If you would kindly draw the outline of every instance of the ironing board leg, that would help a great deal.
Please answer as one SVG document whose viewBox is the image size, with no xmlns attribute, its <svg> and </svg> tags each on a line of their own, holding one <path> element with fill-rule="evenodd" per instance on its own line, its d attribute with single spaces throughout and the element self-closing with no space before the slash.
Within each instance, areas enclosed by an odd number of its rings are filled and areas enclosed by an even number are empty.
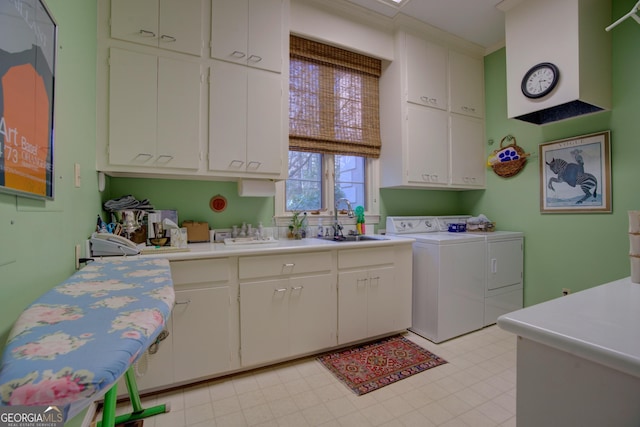
<svg viewBox="0 0 640 427">
<path fill-rule="evenodd" d="M 129 414 L 125 414 L 114 418 L 115 414 L 115 407 L 117 395 L 117 384 L 110 389 L 105 396 L 105 400 L 103 414 L 103 419 L 96 424 L 96 427 L 113 427 L 117 424 L 120 424 L 168 412 L 170 411 L 169 405 L 163 404 L 144 409 L 142 407 L 134 371 L 130 366 L 125 375 L 125 380 L 133 408 L 133 412 Z"/>
</svg>

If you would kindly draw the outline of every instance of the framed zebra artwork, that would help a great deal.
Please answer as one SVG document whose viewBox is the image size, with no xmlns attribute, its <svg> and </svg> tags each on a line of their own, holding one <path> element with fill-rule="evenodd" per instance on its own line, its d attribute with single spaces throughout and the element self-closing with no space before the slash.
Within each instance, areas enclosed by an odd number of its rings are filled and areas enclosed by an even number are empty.
<svg viewBox="0 0 640 427">
<path fill-rule="evenodd" d="M 610 130 L 544 143 L 539 146 L 540 170 L 540 207 L 541 213 L 592 213 L 596 212 L 608 213 L 612 212 L 611 201 L 611 177 Z"/>
</svg>

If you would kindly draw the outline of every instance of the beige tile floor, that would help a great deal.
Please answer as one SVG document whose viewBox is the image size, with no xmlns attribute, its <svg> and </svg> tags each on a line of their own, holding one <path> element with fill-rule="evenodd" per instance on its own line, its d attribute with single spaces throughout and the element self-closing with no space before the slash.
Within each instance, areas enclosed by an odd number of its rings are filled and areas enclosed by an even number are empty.
<svg viewBox="0 0 640 427">
<path fill-rule="evenodd" d="M 516 337 L 493 326 L 437 345 L 410 332 L 405 336 L 449 362 L 362 396 L 357 396 L 340 382 L 313 357 L 305 358 L 192 386 L 179 391 L 143 399 L 143 407 L 170 401 L 171 412 L 143 420 L 145 427 L 162 427 L 289 426 L 293 427 L 316 426 L 418 426 L 422 427 L 439 426 L 454 427 L 515 426 Z M 117 413 L 125 413 L 129 408 L 119 407 Z"/>
</svg>

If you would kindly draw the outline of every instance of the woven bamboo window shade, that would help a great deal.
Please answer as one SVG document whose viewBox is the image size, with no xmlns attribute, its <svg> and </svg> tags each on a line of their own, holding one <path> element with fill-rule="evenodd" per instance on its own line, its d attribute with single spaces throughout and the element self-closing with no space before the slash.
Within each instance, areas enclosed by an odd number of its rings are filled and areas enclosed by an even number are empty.
<svg viewBox="0 0 640 427">
<path fill-rule="evenodd" d="M 379 79 L 381 72 L 381 62 L 376 59 L 352 52 L 294 36 L 290 36 L 290 87 L 289 150 L 361 156 L 375 158 L 379 158 L 381 144 L 379 118 Z"/>
</svg>

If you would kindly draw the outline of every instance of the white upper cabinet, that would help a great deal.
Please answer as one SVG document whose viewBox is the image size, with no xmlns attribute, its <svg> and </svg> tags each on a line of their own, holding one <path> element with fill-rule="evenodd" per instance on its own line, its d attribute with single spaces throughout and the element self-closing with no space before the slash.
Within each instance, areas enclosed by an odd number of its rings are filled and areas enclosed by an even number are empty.
<svg viewBox="0 0 640 427">
<path fill-rule="evenodd" d="M 426 36 L 419 36 L 400 29 L 395 35 L 396 58 L 383 72 L 380 83 L 381 134 L 383 141 L 380 168 L 381 187 L 473 189 L 484 188 L 486 172 L 484 146 L 484 78 L 482 54 L 464 53 L 433 41 Z"/>
<path fill-rule="evenodd" d="M 451 184 L 460 186 L 484 188 L 485 184 L 486 168 L 486 158 L 484 146 L 484 129 L 482 120 L 480 119 L 459 115 L 452 114 L 450 117 L 450 146 Z"/>
<path fill-rule="evenodd" d="M 453 50 L 449 52 L 449 63 L 450 83 L 449 87 L 450 97 L 450 111 L 456 113 L 480 118 L 484 117 L 484 67 L 482 59 L 469 56 Z"/>
<path fill-rule="evenodd" d="M 407 137 L 408 141 L 407 148 L 407 180 L 412 183 L 435 185 L 448 185 L 449 175 L 448 115 L 445 111 L 408 105 L 407 110 Z"/>
<path fill-rule="evenodd" d="M 407 65 L 406 69 L 407 77 L 407 101 L 444 110 L 448 108 L 447 97 L 447 49 L 408 33 L 405 38 L 405 50 Z"/>
<path fill-rule="evenodd" d="M 199 64 L 170 59 L 147 54 L 112 48 L 110 51 L 109 102 L 109 163 L 115 165 L 192 169 L 199 168 L 200 151 L 200 106 L 201 70 Z"/>
<path fill-rule="evenodd" d="M 210 109 L 209 170 L 227 173 L 237 176 L 251 176 L 262 175 L 273 178 L 281 177 L 283 173 L 283 159 L 286 155 L 287 142 L 283 124 L 283 101 L 282 79 L 280 74 L 263 71 L 216 60 L 211 66 Z"/>
<path fill-rule="evenodd" d="M 194 55 L 201 56 L 204 44 L 203 35 L 203 15 L 205 0 L 111 0 L 111 34 L 112 38 Z"/>
<path fill-rule="evenodd" d="M 288 35 L 284 29 L 283 0 L 213 0 L 211 11 L 211 56 L 214 58 L 271 71 L 280 72 L 283 65 L 283 37 Z"/>
</svg>

